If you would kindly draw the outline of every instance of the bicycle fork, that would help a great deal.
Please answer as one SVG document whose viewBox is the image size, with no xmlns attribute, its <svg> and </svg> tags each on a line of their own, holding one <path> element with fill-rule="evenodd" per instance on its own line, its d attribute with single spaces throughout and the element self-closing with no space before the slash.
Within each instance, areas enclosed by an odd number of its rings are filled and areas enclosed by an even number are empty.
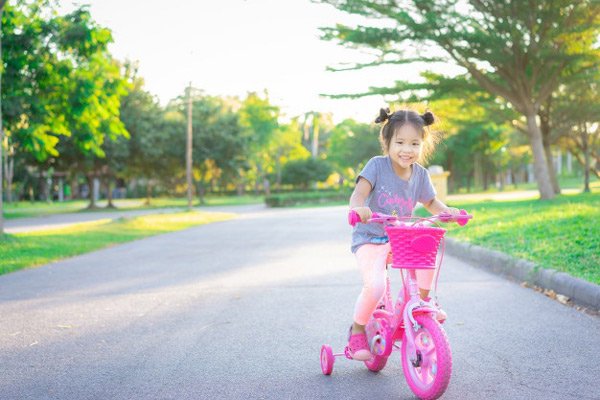
<svg viewBox="0 0 600 400">
<path fill-rule="evenodd" d="M 408 269 L 407 285 L 408 287 L 409 299 L 403 311 L 404 329 L 407 341 L 406 345 L 411 363 L 416 367 L 420 366 L 421 360 L 420 354 L 417 353 L 416 340 L 416 334 L 421 327 L 414 318 L 415 311 L 421 313 L 430 313 L 435 315 L 436 311 L 431 302 L 426 302 L 420 298 L 415 269 Z"/>
</svg>

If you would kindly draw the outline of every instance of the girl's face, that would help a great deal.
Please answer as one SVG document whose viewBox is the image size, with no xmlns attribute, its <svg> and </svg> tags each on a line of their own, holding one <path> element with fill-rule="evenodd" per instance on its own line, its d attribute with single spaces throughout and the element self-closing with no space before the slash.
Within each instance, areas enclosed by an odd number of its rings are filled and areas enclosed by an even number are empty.
<svg viewBox="0 0 600 400">
<path fill-rule="evenodd" d="M 414 127 L 410 124 L 406 124 L 396 130 L 396 131 L 390 142 L 388 152 L 391 159 L 394 163 L 402 169 L 410 168 L 413 163 L 417 162 L 421 154 L 423 146 L 423 141 L 422 134 Z"/>
</svg>

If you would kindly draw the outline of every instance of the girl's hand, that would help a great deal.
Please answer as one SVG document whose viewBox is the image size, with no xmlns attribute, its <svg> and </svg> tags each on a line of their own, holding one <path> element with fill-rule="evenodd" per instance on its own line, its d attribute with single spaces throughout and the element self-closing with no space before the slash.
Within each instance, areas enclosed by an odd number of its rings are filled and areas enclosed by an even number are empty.
<svg viewBox="0 0 600 400">
<path fill-rule="evenodd" d="M 455 215 L 460 215 L 460 210 L 456 208 L 452 207 L 446 207 L 443 213 L 446 213 L 454 216 Z"/>
<path fill-rule="evenodd" d="M 360 217 L 362 223 L 367 223 L 370 218 L 372 217 L 372 212 L 370 208 L 368 207 L 355 207 L 351 209 L 356 212 Z"/>
</svg>

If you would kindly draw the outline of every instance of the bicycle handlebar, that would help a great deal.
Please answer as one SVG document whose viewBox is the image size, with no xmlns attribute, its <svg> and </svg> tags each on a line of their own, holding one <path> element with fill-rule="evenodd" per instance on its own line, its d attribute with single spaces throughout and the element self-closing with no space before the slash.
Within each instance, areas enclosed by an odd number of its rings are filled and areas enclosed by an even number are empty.
<svg viewBox="0 0 600 400">
<path fill-rule="evenodd" d="M 400 217 L 378 213 L 374 212 L 368 222 L 389 223 L 393 223 L 398 221 L 419 219 L 425 221 L 433 221 L 438 220 L 442 222 L 455 222 L 461 226 L 466 225 L 473 216 L 469 214 L 464 210 L 460 210 L 460 215 L 454 215 L 447 213 L 442 213 L 428 217 Z M 358 213 L 351 209 L 348 215 L 348 223 L 353 227 L 358 223 L 362 221 Z"/>
</svg>

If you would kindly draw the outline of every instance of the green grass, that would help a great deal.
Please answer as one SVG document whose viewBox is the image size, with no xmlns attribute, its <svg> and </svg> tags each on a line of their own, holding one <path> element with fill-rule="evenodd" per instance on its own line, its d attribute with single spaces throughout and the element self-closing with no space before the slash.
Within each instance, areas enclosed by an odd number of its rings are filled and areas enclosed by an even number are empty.
<svg viewBox="0 0 600 400">
<path fill-rule="evenodd" d="M 153 198 L 150 205 L 145 205 L 145 199 L 124 199 L 114 200 L 117 209 L 105 209 L 106 201 L 102 200 L 98 202 L 99 209 L 91 210 L 87 209 L 88 204 L 88 200 L 75 200 L 60 202 L 30 202 L 4 203 L 4 217 L 7 219 L 30 217 L 37 217 L 55 214 L 82 212 L 111 211 L 120 211 L 150 209 L 173 208 L 183 208 L 187 207 L 187 199 L 183 198 Z M 263 196 L 247 195 L 241 196 L 208 196 L 205 198 L 206 202 L 203 206 L 214 206 L 260 204 L 264 201 Z M 194 207 L 200 206 L 196 197 L 193 203 Z"/>
<path fill-rule="evenodd" d="M 4 240 L 0 239 L 0 274 L 11 272 L 19 269 L 41 265 L 64 258 L 69 257 L 99 249 L 153 235 L 185 229 L 194 226 L 234 218 L 233 214 L 223 213 L 191 212 L 155 214 L 131 218 L 108 219 L 78 224 L 65 228 L 10 235 L 5 235 Z"/>
<path fill-rule="evenodd" d="M 537 263 L 541 266 L 565 272 L 596 284 L 600 284 L 600 192 L 583 194 L 563 195 L 549 201 L 535 200 L 492 201 L 483 202 L 469 201 L 452 203 L 451 206 L 467 209 L 475 217 L 465 228 L 449 227 L 452 237 L 492 249 L 498 250 L 519 258 L 527 259 Z"/>
</svg>

